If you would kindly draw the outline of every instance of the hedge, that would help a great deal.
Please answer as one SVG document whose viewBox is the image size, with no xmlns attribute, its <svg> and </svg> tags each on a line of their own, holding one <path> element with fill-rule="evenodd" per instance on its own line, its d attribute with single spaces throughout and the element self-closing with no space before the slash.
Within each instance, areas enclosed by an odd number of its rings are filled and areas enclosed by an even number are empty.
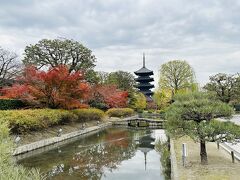
<svg viewBox="0 0 240 180">
<path fill-rule="evenodd" d="M 238 105 L 234 105 L 234 107 L 236 111 L 240 111 L 240 104 L 236 104 Z"/>
<path fill-rule="evenodd" d="M 109 109 L 106 113 L 109 117 L 125 117 L 130 116 L 134 114 L 134 110 L 130 108 L 111 108 L 113 109 Z"/>
<path fill-rule="evenodd" d="M 14 109 L 18 109 L 22 108 L 26 106 L 21 100 L 9 99 L 0 99 L 0 110 L 5 110 Z"/>
<path fill-rule="evenodd" d="M 87 121 L 92 120 L 100 120 L 103 118 L 104 114 L 101 110 L 91 109 L 83 109 L 70 111 L 66 110 L 52 109 L 29 109 L 27 110 L 4 110 L 0 111 L 0 120 L 4 120 L 3 121 L 8 123 L 9 127 L 13 133 L 21 133 L 29 131 L 44 129 L 45 128 L 60 124 L 63 124 L 71 122 Z"/>
<path fill-rule="evenodd" d="M 91 108 L 93 109 L 80 109 L 72 110 L 72 111 L 77 117 L 77 121 L 82 122 L 88 121 L 95 120 L 95 121 L 100 120 L 105 116 L 105 114 L 102 110 Z"/>
<path fill-rule="evenodd" d="M 89 101 L 89 103 L 90 107 L 99 109 L 103 110 L 107 110 L 108 108 L 108 107 L 105 103 L 96 101 L 94 100 L 93 100 Z"/>
</svg>

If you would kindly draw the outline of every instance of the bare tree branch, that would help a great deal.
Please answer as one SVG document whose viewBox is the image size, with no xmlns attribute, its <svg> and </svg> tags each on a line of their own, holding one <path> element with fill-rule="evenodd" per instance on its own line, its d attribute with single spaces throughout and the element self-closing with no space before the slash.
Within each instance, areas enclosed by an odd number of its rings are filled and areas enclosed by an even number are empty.
<svg viewBox="0 0 240 180">
<path fill-rule="evenodd" d="M 3 49 L 0 47 L 0 87 L 11 84 L 11 82 L 13 82 L 16 77 L 20 72 L 21 70 L 21 65 L 19 61 L 18 63 L 17 56 L 18 58 L 17 54 L 14 53 Z"/>
</svg>

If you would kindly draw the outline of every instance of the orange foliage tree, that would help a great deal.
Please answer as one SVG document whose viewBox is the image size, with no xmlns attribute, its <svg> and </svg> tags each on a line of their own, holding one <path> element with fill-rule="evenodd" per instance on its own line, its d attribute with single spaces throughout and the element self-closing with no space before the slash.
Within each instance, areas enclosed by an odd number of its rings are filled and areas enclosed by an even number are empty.
<svg viewBox="0 0 240 180">
<path fill-rule="evenodd" d="M 27 102 L 41 107 L 58 108 L 71 109 L 76 108 L 87 107 L 83 103 L 87 96 L 88 96 L 89 88 L 88 84 L 85 81 L 82 73 L 79 71 L 69 73 L 67 66 L 61 65 L 53 68 L 50 68 L 47 72 L 39 70 L 32 66 L 27 67 L 24 72 L 23 77 L 19 78 L 19 84 L 15 84 L 11 87 L 7 87 L 2 89 L 3 97 L 8 98 L 14 98 L 23 100 Z"/>
<path fill-rule="evenodd" d="M 122 108 L 127 107 L 128 101 L 128 92 L 117 89 L 117 86 L 113 85 L 96 85 L 91 88 L 90 98 L 89 96 L 90 101 L 92 100 L 96 101 L 100 103 L 104 103 L 106 104 L 108 108 Z"/>
</svg>

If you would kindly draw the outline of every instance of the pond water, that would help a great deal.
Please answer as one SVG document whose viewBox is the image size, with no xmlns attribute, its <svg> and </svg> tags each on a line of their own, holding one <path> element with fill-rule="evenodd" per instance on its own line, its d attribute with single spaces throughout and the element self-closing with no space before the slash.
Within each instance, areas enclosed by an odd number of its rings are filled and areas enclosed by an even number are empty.
<svg viewBox="0 0 240 180">
<path fill-rule="evenodd" d="M 73 142 L 34 156 L 29 157 L 18 161 L 18 163 L 26 167 L 32 167 L 39 168 L 41 172 L 45 174 L 48 179 L 71 180 L 78 179 L 84 180 L 87 179 L 93 179 L 126 180 L 131 179 L 146 180 L 159 179 L 157 180 L 167 179 L 164 175 L 163 168 L 160 161 L 161 155 L 156 149 L 155 146 L 160 141 L 166 141 L 164 130 L 137 130 L 118 128 L 108 128 L 84 138 L 80 138 Z"/>
</svg>

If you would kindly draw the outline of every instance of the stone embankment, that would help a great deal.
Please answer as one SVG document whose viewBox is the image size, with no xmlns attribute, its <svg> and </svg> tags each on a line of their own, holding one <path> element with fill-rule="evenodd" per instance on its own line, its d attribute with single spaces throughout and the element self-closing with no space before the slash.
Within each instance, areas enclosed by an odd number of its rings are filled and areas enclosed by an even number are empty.
<svg viewBox="0 0 240 180">
<path fill-rule="evenodd" d="M 54 137 L 38 141 L 29 144 L 23 145 L 18 147 L 14 150 L 13 155 L 18 155 L 26 153 L 34 150 L 59 143 L 75 137 L 97 131 L 98 130 L 100 130 L 109 126 L 111 126 L 111 122 L 106 122 L 108 123 L 104 123 L 97 126 L 88 127 L 84 129 L 83 129 L 73 132 L 65 134 L 62 135 L 58 137 Z"/>
</svg>

